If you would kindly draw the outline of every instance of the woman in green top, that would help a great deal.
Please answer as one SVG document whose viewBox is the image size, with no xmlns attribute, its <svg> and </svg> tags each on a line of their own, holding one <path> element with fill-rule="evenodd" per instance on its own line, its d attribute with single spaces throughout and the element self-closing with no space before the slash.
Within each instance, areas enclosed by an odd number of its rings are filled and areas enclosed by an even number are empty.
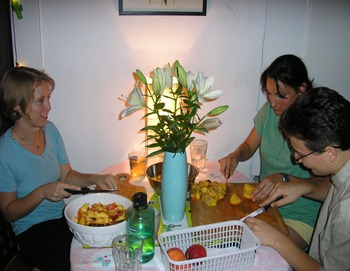
<svg viewBox="0 0 350 271">
<path fill-rule="evenodd" d="M 301 95 L 313 87 L 312 80 L 309 79 L 307 70 L 302 60 L 294 55 L 282 55 L 272 62 L 268 68 L 262 74 L 260 80 L 263 93 L 266 94 L 268 100 L 260 110 L 254 119 L 254 126 L 247 138 L 236 150 L 219 160 L 221 171 L 227 179 L 233 173 L 239 162 L 249 160 L 259 148 L 261 162 L 260 173 L 260 183 L 253 193 L 252 197 L 254 201 L 264 198 L 274 189 L 274 185 L 278 182 L 285 181 L 297 182 L 302 181 L 308 181 L 312 182 L 321 178 L 310 176 L 310 172 L 299 165 L 294 163 L 291 158 L 291 152 L 286 141 L 280 131 L 278 126 L 280 117 L 287 108 Z M 308 247 L 321 203 L 303 197 L 291 204 L 278 208 L 289 230 L 289 236 L 299 247 L 304 249 Z M 323 182 L 329 182 L 329 178 L 324 178 Z"/>
</svg>

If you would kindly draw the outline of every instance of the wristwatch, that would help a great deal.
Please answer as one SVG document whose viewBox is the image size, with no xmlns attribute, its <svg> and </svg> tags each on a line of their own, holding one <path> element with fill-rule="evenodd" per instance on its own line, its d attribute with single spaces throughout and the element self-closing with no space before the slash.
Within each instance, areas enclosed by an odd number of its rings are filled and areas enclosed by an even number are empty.
<svg viewBox="0 0 350 271">
<path fill-rule="evenodd" d="M 282 177 L 282 181 L 285 182 L 289 182 L 290 180 L 290 178 L 288 174 L 282 173 L 281 172 Z"/>
</svg>

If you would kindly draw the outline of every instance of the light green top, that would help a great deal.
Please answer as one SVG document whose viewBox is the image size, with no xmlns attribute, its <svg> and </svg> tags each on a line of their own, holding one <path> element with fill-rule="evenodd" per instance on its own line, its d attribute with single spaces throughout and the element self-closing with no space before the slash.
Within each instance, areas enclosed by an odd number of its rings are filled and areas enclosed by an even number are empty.
<svg viewBox="0 0 350 271">
<path fill-rule="evenodd" d="M 302 165 L 294 165 L 291 160 L 291 152 L 286 141 L 279 130 L 278 126 L 280 117 L 276 115 L 268 102 L 266 102 L 260 110 L 254 119 L 255 127 L 261 139 L 260 152 L 261 165 L 260 174 L 260 180 L 271 174 L 280 173 L 286 173 L 301 178 L 308 178 L 310 175 L 306 169 L 301 168 Z M 293 203 L 279 208 L 280 213 L 284 219 L 291 219 L 301 221 L 313 227 L 315 226 L 319 209 L 321 204 L 317 202 L 303 197 Z"/>
</svg>

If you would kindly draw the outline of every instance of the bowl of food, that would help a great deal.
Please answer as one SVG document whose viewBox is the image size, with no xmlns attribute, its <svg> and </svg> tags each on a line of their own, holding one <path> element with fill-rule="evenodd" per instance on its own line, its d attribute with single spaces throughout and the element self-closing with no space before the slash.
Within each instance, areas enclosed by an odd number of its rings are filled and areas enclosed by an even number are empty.
<svg viewBox="0 0 350 271">
<path fill-rule="evenodd" d="M 132 202 L 128 199 L 120 195 L 109 193 L 95 193 L 79 197 L 68 203 L 64 210 L 64 215 L 68 225 L 74 236 L 84 245 L 92 247 L 102 247 L 111 246 L 114 237 L 125 232 L 126 228 L 125 213 L 128 207 L 132 206 Z"/>
<path fill-rule="evenodd" d="M 159 162 L 149 166 L 146 170 L 146 175 L 150 183 L 150 184 L 158 195 L 162 194 L 161 193 L 161 182 L 162 168 L 163 162 Z M 193 165 L 189 163 L 188 164 L 188 189 L 189 191 L 191 187 L 199 173 L 199 169 Z"/>
</svg>

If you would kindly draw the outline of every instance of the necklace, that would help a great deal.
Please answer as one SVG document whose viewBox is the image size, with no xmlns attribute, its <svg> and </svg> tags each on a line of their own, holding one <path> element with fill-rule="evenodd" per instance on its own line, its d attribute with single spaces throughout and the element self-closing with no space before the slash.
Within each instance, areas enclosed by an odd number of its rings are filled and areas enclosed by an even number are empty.
<svg viewBox="0 0 350 271">
<path fill-rule="evenodd" d="M 38 142 L 37 144 L 31 143 L 26 140 L 19 135 L 16 131 L 17 130 L 13 129 L 12 130 L 22 141 L 28 145 L 32 146 L 34 148 L 38 149 L 40 148 L 40 144 Z M 40 131 L 39 129 L 39 133 L 40 135 Z M 12 139 L 16 140 L 15 138 Z"/>
</svg>

